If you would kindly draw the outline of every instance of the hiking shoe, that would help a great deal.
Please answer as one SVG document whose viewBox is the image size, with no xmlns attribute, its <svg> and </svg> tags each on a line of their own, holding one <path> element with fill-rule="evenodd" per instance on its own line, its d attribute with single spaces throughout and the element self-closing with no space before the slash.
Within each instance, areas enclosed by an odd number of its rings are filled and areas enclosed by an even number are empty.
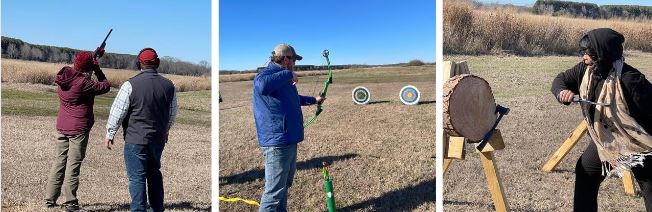
<svg viewBox="0 0 652 212">
<path fill-rule="evenodd" d="M 77 205 L 66 205 L 65 208 L 66 210 L 64 211 L 69 212 L 88 212 Z"/>
<path fill-rule="evenodd" d="M 55 204 L 57 203 L 51 202 L 46 202 L 44 205 L 45 208 L 54 208 L 59 206 Z"/>
</svg>

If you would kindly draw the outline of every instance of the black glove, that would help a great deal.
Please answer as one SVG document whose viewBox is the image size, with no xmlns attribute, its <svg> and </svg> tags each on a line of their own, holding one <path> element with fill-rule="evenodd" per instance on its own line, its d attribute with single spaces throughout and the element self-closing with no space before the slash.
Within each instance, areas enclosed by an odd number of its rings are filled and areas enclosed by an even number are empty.
<svg viewBox="0 0 652 212">
<path fill-rule="evenodd" d="M 104 74 L 99 66 L 100 65 L 94 64 L 92 67 L 92 69 L 94 72 L 98 80 L 98 81 L 102 81 L 106 79 L 106 78 L 105 74 Z"/>
<path fill-rule="evenodd" d="M 95 56 L 96 60 L 97 58 L 101 58 L 104 55 L 105 51 L 104 49 L 100 49 L 100 47 L 99 47 L 97 48 L 96 48 L 95 52 Z"/>
</svg>

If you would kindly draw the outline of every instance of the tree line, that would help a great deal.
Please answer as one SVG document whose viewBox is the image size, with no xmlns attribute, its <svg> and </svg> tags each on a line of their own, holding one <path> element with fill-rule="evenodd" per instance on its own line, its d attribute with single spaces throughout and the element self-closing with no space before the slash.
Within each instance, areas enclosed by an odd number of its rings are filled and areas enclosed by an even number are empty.
<svg viewBox="0 0 652 212">
<path fill-rule="evenodd" d="M 652 6 L 622 5 L 607 5 L 599 6 L 596 4 L 554 0 L 537 0 L 532 8 L 533 13 L 538 14 L 544 14 L 556 16 L 563 16 L 580 17 L 596 19 L 624 18 L 625 19 L 652 19 Z"/>
<path fill-rule="evenodd" d="M 331 65 L 331 70 L 346 69 L 362 68 L 383 67 L 387 67 L 410 66 L 434 65 L 436 63 L 426 63 L 418 59 L 414 59 L 406 63 L 387 64 L 379 65 L 354 64 L 340 65 Z M 328 65 L 295 65 L 294 68 L 295 71 L 307 71 L 324 70 L 328 70 Z M 251 73 L 255 73 L 259 72 L 266 67 L 259 67 L 255 70 L 220 70 L 219 73 L 222 74 L 234 74 Z"/>
<path fill-rule="evenodd" d="M 72 64 L 74 59 L 74 55 L 81 50 L 73 49 L 64 47 L 30 44 L 19 39 L 2 36 L 1 41 L 2 50 L 1 57 L 4 58 L 27 60 L 56 63 L 61 63 Z M 210 75 L 211 68 L 207 61 L 201 61 L 197 64 L 180 60 L 173 57 L 165 56 L 160 58 L 161 63 L 157 71 L 161 73 L 196 76 L 206 75 Z M 137 69 L 137 56 L 128 54 L 106 53 L 100 61 L 100 66 L 104 68 L 125 69 Z"/>
</svg>

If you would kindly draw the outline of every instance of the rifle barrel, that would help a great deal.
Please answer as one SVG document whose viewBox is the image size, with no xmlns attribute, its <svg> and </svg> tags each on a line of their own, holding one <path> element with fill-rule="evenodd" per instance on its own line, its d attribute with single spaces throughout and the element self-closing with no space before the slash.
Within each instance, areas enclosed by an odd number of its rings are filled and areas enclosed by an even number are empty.
<svg viewBox="0 0 652 212">
<path fill-rule="evenodd" d="M 110 29 L 110 30 L 106 36 L 102 43 L 105 44 L 106 41 L 112 32 L 112 29 Z"/>
</svg>

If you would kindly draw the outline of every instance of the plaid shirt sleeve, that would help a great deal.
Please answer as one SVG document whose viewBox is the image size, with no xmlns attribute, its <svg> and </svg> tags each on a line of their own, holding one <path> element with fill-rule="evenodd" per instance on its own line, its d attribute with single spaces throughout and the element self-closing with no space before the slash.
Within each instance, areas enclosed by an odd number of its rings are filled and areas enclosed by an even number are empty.
<svg viewBox="0 0 652 212">
<path fill-rule="evenodd" d="M 131 84 L 127 80 L 121 87 L 112 105 L 107 123 L 106 130 L 107 128 L 106 139 L 113 140 L 116 133 L 127 113 L 130 103 L 130 97 L 132 90 Z"/>
<path fill-rule="evenodd" d="M 176 118 L 177 108 L 177 101 L 176 90 L 175 92 L 172 101 L 172 102 L 170 106 L 170 117 L 168 125 L 168 133 L 174 123 Z"/>
</svg>

